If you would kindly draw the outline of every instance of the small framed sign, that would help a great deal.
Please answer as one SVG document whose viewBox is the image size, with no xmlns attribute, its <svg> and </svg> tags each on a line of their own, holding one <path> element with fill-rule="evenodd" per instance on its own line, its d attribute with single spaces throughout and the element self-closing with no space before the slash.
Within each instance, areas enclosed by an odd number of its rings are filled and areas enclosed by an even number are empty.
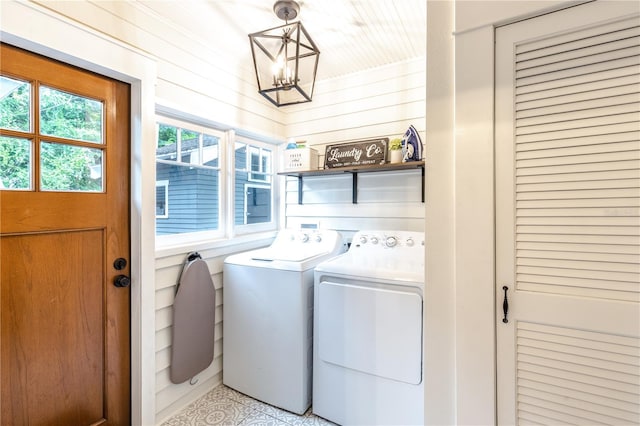
<svg viewBox="0 0 640 426">
<path fill-rule="evenodd" d="M 387 150 L 389 139 L 387 138 L 376 139 L 361 141 L 339 144 L 327 145 L 325 153 L 325 169 L 371 165 L 385 164 L 387 155 Z"/>
</svg>

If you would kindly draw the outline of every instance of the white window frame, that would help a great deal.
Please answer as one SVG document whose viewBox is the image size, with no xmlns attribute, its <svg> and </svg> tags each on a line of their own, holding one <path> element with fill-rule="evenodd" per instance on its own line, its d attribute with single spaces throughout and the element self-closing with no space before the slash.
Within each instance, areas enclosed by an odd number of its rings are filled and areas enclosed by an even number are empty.
<svg viewBox="0 0 640 426">
<path fill-rule="evenodd" d="M 260 183 L 266 185 L 273 184 L 274 177 L 272 175 L 273 170 L 268 171 L 263 171 L 263 164 L 261 160 L 263 159 L 263 151 L 268 150 L 271 154 L 271 168 L 273 169 L 274 153 L 274 149 L 270 147 L 268 148 L 254 144 L 249 145 L 258 149 L 259 171 L 255 171 L 251 170 L 252 166 L 252 153 L 249 151 L 247 161 L 248 177 L 248 181 L 251 182 Z M 263 179 L 257 178 L 256 175 L 260 175 L 266 177 Z"/>
<path fill-rule="evenodd" d="M 248 189 L 250 188 L 267 189 L 271 189 L 271 195 L 273 205 L 273 185 L 270 185 L 256 181 L 249 180 L 248 183 L 244 184 L 244 191 L 245 195 L 244 200 L 244 225 L 250 225 L 247 223 L 248 215 L 248 206 L 246 194 Z M 273 206 L 272 204 L 271 216 L 273 222 Z M 235 225 L 238 226 L 240 225 Z"/>
<path fill-rule="evenodd" d="M 167 180 L 159 180 L 161 181 L 156 181 L 156 192 L 158 187 L 164 187 L 165 190 L 164 195 L 164 205 L 165 207 L 164 212 L 166 212 L 162 215 L 158 215 L 157 212 L 155 218 L 168 218 L 169 216 L 169 199 L 168 195 L 169 187 L 169 181 Z M 156 194 L 156 203 L 157 201 L 157 192 Z"/>
<path fill-rule="evenodd" d="M 251 179 L 250 160 L 250 155 L 247 155 L 245 167 L 242 171 L 247 173 L 249 181 L 264 188 L 271 187 L 271 221 L 262 223 L 250 224 L 246 224 L 246 195 L 243 196 L 244 200 L 244 208 L 245 216 L 243 225 L 234 225 L 234 234 L 241 235 L 256 232 L 263 232 L 272 230 L 276 230 L 277 220 L 279 212 L 277 192 L 278 188 L 276 177 L 278 150 L 276 145 L 267 143 L 254 138 L 242 135 L 236 135 L 230 144 L 233 148 L 230 158 L 232 167 L 235 166 L 235 143 L 242 143 L 248 146 L 256 147 L 261 149 L 265 148 L 271 151 L 271 170 L 267 173 L 271 179 L 265 180 L 259 180 Z M 231 173 L 232 179 L 231 185 L 233 190 L 235 182 L 235 167 Z M 235 207 L 233 203 L 235 199 L 231 199 L 231 211 Z M 251 152 L 248 148 L 248 154 Z M 263 164 L 260 164 L 261 169 Z"/>
<path fill-rule="evenodd" d="M 165 235 L 156 235 L 156 248 L 162 249 L 224 238 L 227 234 L 227 221 L 224 220 L 226 210 L 225 201 L 227 197 L 227 175 L 225 171 L 226 146 L 228 137 L 226 133 L 218 128 L 168 115 L 162 114 L 156 114 L 156 146 L 159 124 L 173 126 L 179 129 L 183 129 L 200 133 L 201 139 L 199 146 L 199 157 L 202 161 L 203 157 L 202 148 L 202 135 L 205 134 L 218 137 L 219 141 L 218 147 L 219 151 L 219 159 L 217 168 L 208 166 L 207 169 L 217 170 L 219 183 L 218 194 L 218 229 Z M 181 156 L 181 146 L 179 137 L 176 144 L 176 161 L 161 161 L 166 164 L 174 164 L 186 167 L 202 167 L 202 166 L 179 161 Z"/>
<path fill-rule="evenodd" d="M 156 115 L 156 125 L 163 124 L 219 137 L 219 154 L 218 169 L 220 186 L 218 203 L 219 213 L 218 229 L 214 230 L 166 235 L 156 235 L 156 250 L 162 250 L 171 249 L 233 239 L 236 235 L 245 239 L 251 235 L 277 230 L 280 208 L 277 203 L 279 188 L 277 184 L 278 146 L 282 141 L 256 135 L 252 133 L 231 128 L 210 120 L 204 119 L 159 106 Z M 236 142 L 267 149 L 271 152 L 271 168 L 268 172 L 268 180 L 254 179 L 249 180 L 262 187 L 271 187 L 271 218 L 270 222 L 255 224 L 246 224 L 246 214 L 243 225 L 236 225 L 234 219 L 235 197 L 234 191 L 235 181 L 235 146 Z M 176 153 L 179 160 L 180 154 L 180 142 L 176 147 Z M 246 213 L 246 196 L 242 195 L 245 200 L 244 210 Z M 176 164 L 189 165 L 176 160 Z M 250 179 L 251 171 L 247 170 Z M 201 151 L 199 158 L 203 159 Z M 158 133 L 156 130 L 156 143 Z M 168 189 L 166 194 L 168 198 Z"/>
</svg>

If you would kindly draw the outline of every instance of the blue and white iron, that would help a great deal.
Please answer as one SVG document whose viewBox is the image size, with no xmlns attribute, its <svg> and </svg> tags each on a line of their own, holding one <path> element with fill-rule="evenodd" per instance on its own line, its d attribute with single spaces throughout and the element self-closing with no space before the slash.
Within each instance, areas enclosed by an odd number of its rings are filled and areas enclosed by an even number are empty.
<svg viewBox="0 0 640 426">
<path fill-rule="evenodd" d="M 413 125 L 410 125 L 409 129 L 405 133 L 402 139 L 402 144 L 403 162 L 416 161 L 422 160 L 422 153 L 423 147 L 421 139 L 417 131 Z"/>
</svg>

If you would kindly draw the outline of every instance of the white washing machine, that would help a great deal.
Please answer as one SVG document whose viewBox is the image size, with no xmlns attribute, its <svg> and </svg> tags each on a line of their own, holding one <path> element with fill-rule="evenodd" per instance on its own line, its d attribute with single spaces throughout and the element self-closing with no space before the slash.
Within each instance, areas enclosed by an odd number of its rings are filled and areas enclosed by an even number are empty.
<svg viewBox="0 0 640 426">
<path fill-rule="evenodd" d="M 313 395 L 312 409 L 314 413 L 333 422 L 344 425 L 424 425 L 424 380 L 422 364 L 423 340 L 424 233 L 403 231 L 362 231 L 355 234 L 349 250 L 340 256 L 322 263 L 315 268 Z"/>
<path fill-rule="evenodd" d="M 240 392 L 267 403 L 301 415 L 310 407 L 311 398 L 313 323 L 313 268 L 319 263 L 344 252 L 344 244 L 339 232 L 328 230 L 287 230 L 280 231 L 270 247 L 233 255 L 225 259 L 223 273 L 223 383 Z"/>
</svg>

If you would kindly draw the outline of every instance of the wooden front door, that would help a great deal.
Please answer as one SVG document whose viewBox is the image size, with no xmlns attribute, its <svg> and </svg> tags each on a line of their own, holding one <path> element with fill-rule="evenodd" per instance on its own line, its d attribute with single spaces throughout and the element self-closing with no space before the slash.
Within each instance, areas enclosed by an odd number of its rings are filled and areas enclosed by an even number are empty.
<svg viewBox="0 0 640 426">
<path fill-rule="evenodd" d="M 0 327 L 1 425 L 49 425 L 130 424 L 130 298 L 128 285 L 130 245 L 129 238 L 129 128 L 129 85 L 2 44 L 0 48 Z"/>
<path fill-rule="evenodd" d="M 636 2 L 593 2 L 500 28 L 496 32 L 496 197 L 497 391 L 499 424 L 640 424 L 640 5 Z"/>
</svg>

